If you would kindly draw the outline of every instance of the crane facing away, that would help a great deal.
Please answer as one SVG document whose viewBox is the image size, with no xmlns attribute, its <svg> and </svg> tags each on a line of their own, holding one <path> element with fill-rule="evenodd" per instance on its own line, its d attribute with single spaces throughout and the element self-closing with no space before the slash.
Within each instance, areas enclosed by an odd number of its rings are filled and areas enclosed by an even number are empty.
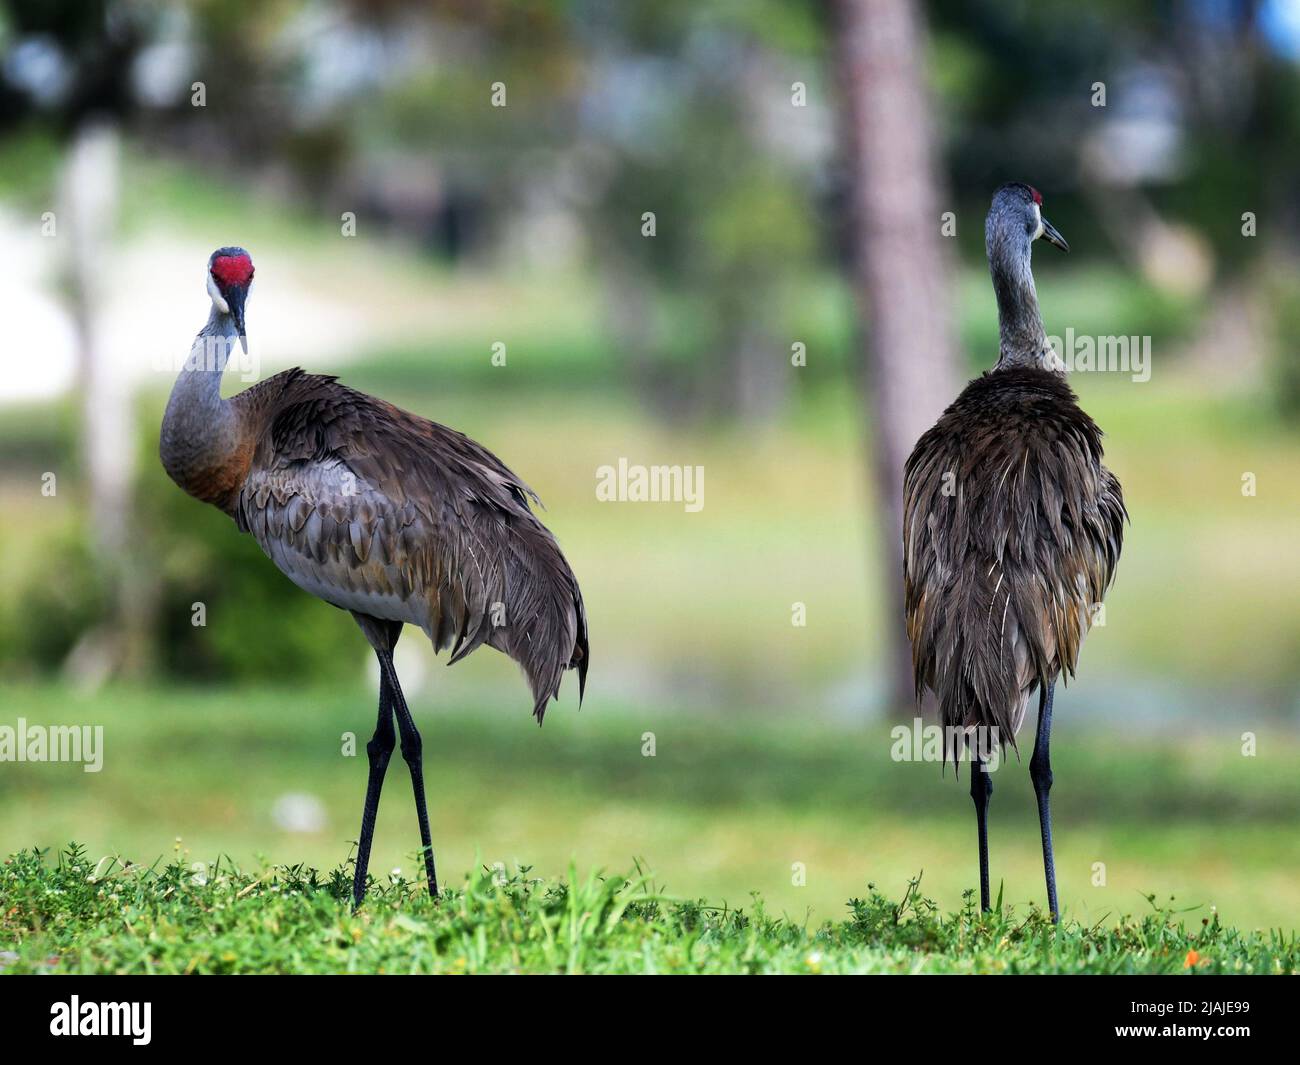
<svg viewBox="0 0 1300 1065">
<path fill-rule="evenodd" d="M 993 786 L 986 764 L 987 744 L 971 745 L 972 732 L 1013 747 L 1034 691 L 1039 691 L 1039 716 L 1030 772 L 1037 799 L 1049 906 L 1053 921 L 1059 920 L 1049 801 L 1052 780 L 1049 751 L 1054 689 L 1058 677 L 1074 675 L 1080 648 L 1117 566 L 1127 514 L 1119 482 L 1102 463 L 1101 431 L 1079 405 L 1043 329 L 1031 268 L 1031 244 L 1040 237 L 1068 252 L 1067 242 L 1042 215 L 1042 196 L 1029 185 L 1012 183 L 996 190 L 986 222 L 986 250 L 999 311 L 1000 357 L 994 368 L 971 382 L 917 443 L 905 466 L 903 539 L 906 622 L 919 697 L 927 687 L 936 695 L 954 761 L 958 734 L 971 751 L 971 793 L 976 808 L 982 909 L 990 906 L 986 813 Z"/>
<path fill-rule="evenodd" d="M 377 656 L 381 673 L 377 728 L 367 747 L 369 775 L 353 881 L 354 907 L 364 898 L 374 825 L 384 775 L 396 741 L 393 715 L 412 780 L 429 891 L 438 894 L 422 772 L 422 743 L 395 673 L 392 654 L 405 622 L 420 626 L 438 651 L 450 646 L 452 664 L 486 643 L 520 663 L 532 691 L 534 716 L 540 724 L 566 669 L 577 668 L 581 702 L 589 660 L 587 622 L 579 585 L 553 536 L 529 508 L 538 496 L 487 449 L 462 434 L 339 384 L 335 378 L 291 368 L 227 400 L 220 397 L 221 378 L 236 339 L 247 350 L 243 313 L 255 271 L 249 254 L 239 247 L 222 247 L 210 256 L 206 278 L 212 311 L 171 391 L 161 430 L 160 455 L 168 475 L 187 493 L 222 510 L 255 539 L 276 566 L 302 589 L 352 614 Z"/>
</svg>

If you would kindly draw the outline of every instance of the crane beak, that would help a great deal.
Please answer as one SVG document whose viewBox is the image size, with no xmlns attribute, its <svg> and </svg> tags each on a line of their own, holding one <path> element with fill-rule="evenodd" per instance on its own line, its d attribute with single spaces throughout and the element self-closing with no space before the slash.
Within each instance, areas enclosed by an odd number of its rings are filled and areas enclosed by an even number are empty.
<svg viewBox="0 0 1300 1065">
<path fill-rule="evenodd" d="M 244 353 L 248 354 L 248 346 L 245 328 L 245 303 L 248 292 L 248 286 L 231 286 L 224 294 L 237 328 L 240 343 Z"/>
<path fill-rule="evenodd" d="M 1068 253 L 1070 249 L 1068 244 L 1064 238 L 1047 219 L 1040 216 L 1042 228 L 1042 237 L 1055 246 Z"/>
</svg>

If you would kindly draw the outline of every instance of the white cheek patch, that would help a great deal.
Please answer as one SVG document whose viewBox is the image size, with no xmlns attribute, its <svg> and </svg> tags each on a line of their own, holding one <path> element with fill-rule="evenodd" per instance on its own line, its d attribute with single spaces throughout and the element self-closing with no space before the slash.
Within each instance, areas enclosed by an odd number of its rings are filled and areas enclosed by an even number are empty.
<svg viewBox="0 0 1300 1065">
<path fill-rule="evenodd" d="M 1037 240 L 1043 235 L 1044 229 L 1041 212 L 1041 208 L 1036 201 L 1033 204 L 1037 221 L 1037 228 L 1032 240 Z"/>
<path fill-rule="evenodd" d="M 207 278 L 207 290 L 214 305 L 222 314 L 230 314 L 230 309 L 228 303 L 221 294 L 210 272 Z"/>
</svg>

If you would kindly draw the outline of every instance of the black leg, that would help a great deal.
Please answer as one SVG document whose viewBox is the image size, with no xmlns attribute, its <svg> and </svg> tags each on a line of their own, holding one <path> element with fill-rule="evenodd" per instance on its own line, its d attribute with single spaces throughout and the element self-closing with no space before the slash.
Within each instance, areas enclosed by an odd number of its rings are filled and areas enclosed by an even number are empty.
<svg viewBox="0 0 1300 1065">
<path fill-rule="evenodd" d="M 1053 778 L 1050 762 L 1049 748 L 1054 688 L 1054 682 L 1041 689 L 1036 741 L 1030 764 L 1030 773 L 1037 799 L 1049 909 L 1054 923 L 1059 922 L 1059 915 L 1055 874 L 1049 796 Z"/>
<path fill-rule="evenodd" d="M 378 719 L 375 733 L 367 746 L 369 765 L 368 783 L 357 855 L 355 864 L 353 889 L 354 911 L 360 906 L 364 896 L 375 821 L 383 781 L 395 742 L 390 689 L 386 678 L 381 671 Z"/>
<path fill-rule="evenodd" d="M 987 823 L 987 812 L 990 798 L 993 789 L 991 777 L 982 758 L 972 755 L 970 770 L 971 780 L 971 795 L 975 805 L 977 816 L 980 880 L 981 909 L 987 912 L 990 908 L 990 890 Z"/>
<path fill-rule="evenodd" d="M 428 884 L 431 896 L 437 898 L 439 893 L 437 883 L 422 771 L 422 741 L 406 703 L 397 678 L 390 653 L 378 650 L 381 669 L 388 680 L 393 698 L 393 704 L 401 737 L 401 751 L 410 771 L 415 798 Z"/>
</svg>

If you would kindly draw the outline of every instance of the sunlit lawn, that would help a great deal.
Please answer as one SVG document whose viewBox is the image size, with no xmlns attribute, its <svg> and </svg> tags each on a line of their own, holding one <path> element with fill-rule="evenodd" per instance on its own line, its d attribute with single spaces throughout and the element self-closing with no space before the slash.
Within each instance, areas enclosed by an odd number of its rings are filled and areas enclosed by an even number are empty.
<svg viewBox="0 0 1300 1065">
<path fill-rule="evenodd" d="M 474 708 L 422 701 L 415 709 L 424 734 L 434 838 L 443 878 L 454 884 L 476 864 L 531 865 L 541 876 L 562 875 L 570 865 L 625 870 L 638 858 L 672 894 L 742 904 L 761 891 L 771 912 L 833 918 L 871 882 L 896 895 L 921 870 L 926 890 L 945 908 L 957 908 L 974 879 L 974 824 L 965 782 L 933 765 L 892 761 L 885 728 L 842 729 L 750 720 L 741 707 L 710 715 L 589 702 L 581 712 L 562 702 L 538 731 L 522 698 Z M 118 689 L 93 700 L 45 686 L 5 690 L 5 722 L 103 724 L 104 768 L 93 775 L 74 765 L 5 764 L 0 771 L 0 851 L 81 840 L 94 852 L 150 862 L 179 848 L 195 862 L 225 854 L 246 865 L 256 857 L 332 867 L 345 858 L 356 833 L 366 773 L 364 746 L 373 717 L 367 691 L 183 691 Z M 1229 734 L 1184 745 L 1124 742 L 1114 736 L 1062 727 L 1055 749 L 1058 866 L 1063 907 L 1082 921 L 1143 909 L 1149 892 L 1244 927 L 1293 926 L 1300 907 L 1300 745 L 1269 732 L 1261 736 L 1258 756 L 1247 759 Z M 1037 829 L 1027 771 L 1012 760 L 996 776 L 991 823 L 993 871 L 1010 902 L 1042 901 Z M 413 873 L 417 835 L 406 768 L 395 758 L 384 793 L 372 871 Z M 317 798 L 324 812 L 318 831 L 290 832 L 275 823 L 275 800 L 292 792 Z M 340 754 L 345 732 L 358 733 L 356 758 Z M 643 756 L 648 731 L 654 734 L 654 757 Z"/>
</svg>

